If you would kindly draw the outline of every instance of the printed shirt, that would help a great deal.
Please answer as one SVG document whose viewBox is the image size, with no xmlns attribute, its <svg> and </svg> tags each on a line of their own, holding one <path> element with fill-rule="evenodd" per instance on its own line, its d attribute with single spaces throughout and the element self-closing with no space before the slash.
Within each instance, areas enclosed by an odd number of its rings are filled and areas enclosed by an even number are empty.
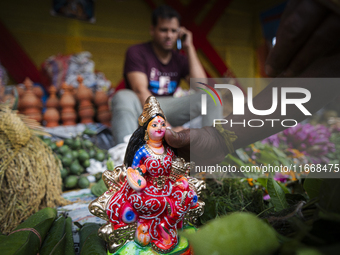
<svg viewBox="0 0 340 255">
<path fill-rule="evenodd" d="M 126 54 L 126 58 L 124 68 L 124 75 L 126 87 L 131 89 L 131 87 L 126 76 L 128 72 L 139 71 L 146 74 L 149 82 L 149 89 L 152 94 L 156 96 L 168 96 L 174 93 L 180 82 L 181 78 L 185 78 L 189 73 L 189 66 L 187 57 L 174 50 L 172 52 L 171 60 L 166 64 L 162 64 L 157 57 L 152 48 L 151 42 L 135 45 L 129 48 Z"/>
</svg>

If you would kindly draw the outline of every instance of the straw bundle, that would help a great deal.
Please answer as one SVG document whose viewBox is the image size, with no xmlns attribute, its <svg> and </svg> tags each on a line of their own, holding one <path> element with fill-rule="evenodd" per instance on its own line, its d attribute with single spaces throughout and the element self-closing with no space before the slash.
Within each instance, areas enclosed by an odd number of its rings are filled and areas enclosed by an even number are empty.
<svg viewBox="0 0 340 255">
<path fill-rule="evenodd" d="M 64 205 L 69 202 L 61 197 L 62 192 L 61 188 L 62 182 L 60 174 L 61 162 L 53 154 L 52 150 L 31 131 L 15 112 L 4 106 L 0 106 L 0 229 L 2 233 L 8 233 L 24 220 L 37 211 L 45 207 L 52 207 Z"/>
</svg>

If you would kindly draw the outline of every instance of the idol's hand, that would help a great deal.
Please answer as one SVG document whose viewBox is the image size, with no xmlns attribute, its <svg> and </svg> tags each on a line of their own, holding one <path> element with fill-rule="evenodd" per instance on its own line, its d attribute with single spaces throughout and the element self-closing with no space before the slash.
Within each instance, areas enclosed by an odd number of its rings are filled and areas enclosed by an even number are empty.
<svg viewBox="0 0 340 255">
<path fill-rule="evenodd" d="M 220 163 L 224 158 L 227 155 L 228 151 L 223 138 L 214 127 L 205 127 L 200 129 L 190 129 L 181 131 L 177 133 L 170 129 L 167 129 L 165 135 L 165 140 L 171 147 L 176 148 L 179 155 L 177 156 L 183 157 L 187 161 L 194 160 L 196 165 L 211 165 Z"/>
<path fill-rule="evenodd" d="M 129 167 L 127 170 L 127 175 L 126 175 L 128 183 L 132 189 L 136 190 L 138 192 L 142 191 L 146 186 L 146 180 L 140 175 L 138 170 L 134 170 L 133 168 Z"/>
<path fill-rule="evenodd" d="M 276 44 L 269 54 L 266 64 L 266 73 L 270 76 L 292 77 L 297 76 L 307 69 L 307 67 L 316 61 L 333 54 L 340 42 L 340 15 L 335 12 L 324 5 L 315 0 L 290 0 L 282 16 L 276 38 Z"/>
</svg>

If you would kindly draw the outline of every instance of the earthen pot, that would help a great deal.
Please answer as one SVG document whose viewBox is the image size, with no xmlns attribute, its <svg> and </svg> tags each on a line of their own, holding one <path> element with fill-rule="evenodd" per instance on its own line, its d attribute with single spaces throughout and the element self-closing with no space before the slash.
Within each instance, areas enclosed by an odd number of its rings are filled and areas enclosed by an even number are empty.
<svg viewBox="0 0 340 255">
<path fill-rule="evenodd" d="M 50 95 L 47 101 L 46 102 L 46 107 L 49 108 L 58 108 L 59 106 L 59 100 L 56 95 L 57 90 L 56 89 L 53 85 L 51 87 L 50 85 L 49 91 Z"/>
<path fill-rule="evenodd" d="M 37 122 L 41 122 L 42 120 L 42 116 L 41 111 L 37 108 L 28 108 L 23 111 L 23 114 L 27 116 L 31 119 L 33 119 L 37 121 Z"/>
<path fill-rule="evenodd" d="M 64 91 L 64 92 L 60 100 L 60 106 L 63 108 L 70 108 L 68 107 L 74 108 L 74 107 L 76 103 L 74 98 L 70 92 L 69 89 L 68 85 L 65 83 L 63 83 L 62 88 Z"/>
<path fill-rule="evenodd" d="M 20 100 L 20 106 L 23 112 L 25 109 L 35 107 L 37 108 L 40 107 L 40 102 L 38 98 L 36 97 L 31 88 L 28 88 L 25 93 Z"/>
<path fill-rule="evenodd" d="M 46 127 L 55 127 L 59 125 L 58 123 L 60 118 L 60 115 L 58 111 L 54 108 L 48 108 L 45 112 L 43 118 L 47 123 L 46 122 Z"/>
<path fill-rule="evenodd" d="M 98 108 L 98 112 L 107 111 L 109 110 L 109 108 L 107 104 L 103 105 L 100 105 Z"/>
<path fill-rule="evenodd" d="M 81 117 L 81 123 L 85 124 L 92 123 L 93 123 L 94 110 L 92 107 L 85 107 L 81 109 L 80 108 L 78 112 L 80 117 Z"/>
<path fill-rule="evenodd" d="M 97 118 L 99 122 L 105 125 L 110 127 L 111 125 L 110 120 L 111 122 L 111 112 L 109 111 L 102 111 L 104 112 L 100 112 L 97 114 Z"/>
<path fill-rule="evenodd" d="M 77 91 L 76 97 L 79 102 L 84 101 L 82 100 L 87 100 L 92 101 L 93 97 L 93 93 L 92 93 L 91 89 L 90 89 L 83 84 L 83 78 L 80 76 L 78 76 L 77 80 L 79 83 L 79 85 Z"/>
<path fill-rule="evenodd" d="M 69 125 L 73 125 L 77 124 L 75 123 L 77 116 L 75 110 L 72 108 L 64 108 L 61 113 L 61 118 L 63 122 L 63 125 L 67 126 Z"/>
<path fill-rule="evenodd" d="M 101 105 L 103 105 L 107 104 L 108 100 L 108 97 L 105 92 L 101 90 L 97 90 L 94 98 L 95 105 L 98 107 Z"/>
<path fill-rule="evenodd" d="M 44 93 L 40 86 L 34 86 L 33 89 L 33 93 L 41 100 L 42 97 Z"/>
<path fill-rule="evenodd" d="M 82 100 L 79 105 L 79 109 L 85 107 L 91 107 L 92 108 L 93 107 L 91 102 L 88 100 Z"/>
</svg>

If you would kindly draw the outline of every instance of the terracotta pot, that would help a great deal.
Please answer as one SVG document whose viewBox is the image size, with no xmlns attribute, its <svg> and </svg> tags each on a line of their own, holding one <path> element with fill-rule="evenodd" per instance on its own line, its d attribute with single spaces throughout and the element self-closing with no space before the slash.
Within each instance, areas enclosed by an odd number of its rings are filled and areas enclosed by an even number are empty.
<svg viewBox="0 0 340 255">
<path fill-rule="evenodd" d="M 110 111 L 104 111 L 99 113 L 98 112 L 97 119 L 101 122 L 99 123 L 106 124 L 104 125 L 110 126 L 110 121 L 112 116 Z"/>
<path fill-rule="evenodd" d="M 44 93 L 40 86 L 34 86 L 33 89 L 33 93 L 40 99 L 41 99 Z"/>
<path fill-rule="evenodd" d="M 37 122 L 41 122 L 42 120 L 42 115 L 40 110 L 36 108 L 27 108 L 29 109 L 24 109 L 26 110 L 22 113 L 24 114 L 30 118 L 36 120 Z"/>
<path fill-rule="evenodd" d="M 84 108 L 79 110 L 78 112 L 80 117 L 81 117 L 81 123 L 85 124 L 89 123 L 93 123 L 94 110 L 95 109 L 87 107 L 89 108 Z"/>
<path fill-rule="evenodd" d="M 78 76 L 77 80 L 79 83 L 79 85 L 77 91 L 76 97 L 79 102 L 86 100 L 91 101 L 93 99 L 93 95 L 92 91 L 83 84 L 83 80 L 81 76 Z"/>
<path fill-rule="evenodd" d="M 32 89 L 33 85 L 32 81 L 28 78 L 26 78 L 24 82 L 26 89 L 24 94 L 20 100 L 20 105 L 21 109 L 23 112 L 28 108 L 39 107 L 40 105 L 40 101 L 35 95 Z"/>
<path fill-rule="evenodd" d="M 61 116 L 62 122 L 63 120 L 63 125 L 74 125 L 77 123 L 75 123 L 77 116 L 75 110 L 72 108 L 64 108 L 62 111 Z"/>
<path fill-rule="evenodd" d="M 57 90 L 56 89 L 53 85 L 51 87 L 50 85 L 49 91 L 50 95 L 47 101 L 46 102 L 46 107 L 49 108 L 58 108 L 59 106 L 59 100 L 56 95 Z"/>
<path fill-rule="evenodd" d="M 95 95 L 94 100 L 96 106 L 99 107 L 99 106 L 107 104 L 108 100 L 108 97 L 104 91 L 100 90 L 98 90 Z"/>
<path fill-rule="evenodd" d="M 38 99 L 33 93 L 32 91 L 29 91 L 24 94 L 24 96 L 20 99 L 20 106 L 23 112 L 25 109 L 34 107 L 38 108 L 40 104 L 39 100 Z"/>
<path fill-rule="evenodd" d="M 59 118 L 60 120 L 60 115 L 58 111 L 54 108 L 48 108 L 45 112 L 43 118 L 47 123 L 46 122 L 46 127 L 54 127 L 58 126 Z"/>
<path fill-rule="evenodd" d="M 74 107 L 76 103 L 74 98 L 70 92 L 69 89 L 68 85 L 65 83 L 63 83 L 62 88 L 64 90 L 64 94 L 62 96 L 60 100 L 60 106 L 63 108 L 70 108 L 68 107 L 74 108 Z"/>
<path fill-rule="evenodd" d="M 100 105 L 98 108 L 98 112 L 107 111 L 109 110 L 109 108 L 107 104 L 103 105 Z"/>
<path fill-rule="evenodd" d="M 79 108 L 86 107 L 92 107 L 92 103 L 88 100 L 82 100 L 79 105 Z"/>
</svg>

